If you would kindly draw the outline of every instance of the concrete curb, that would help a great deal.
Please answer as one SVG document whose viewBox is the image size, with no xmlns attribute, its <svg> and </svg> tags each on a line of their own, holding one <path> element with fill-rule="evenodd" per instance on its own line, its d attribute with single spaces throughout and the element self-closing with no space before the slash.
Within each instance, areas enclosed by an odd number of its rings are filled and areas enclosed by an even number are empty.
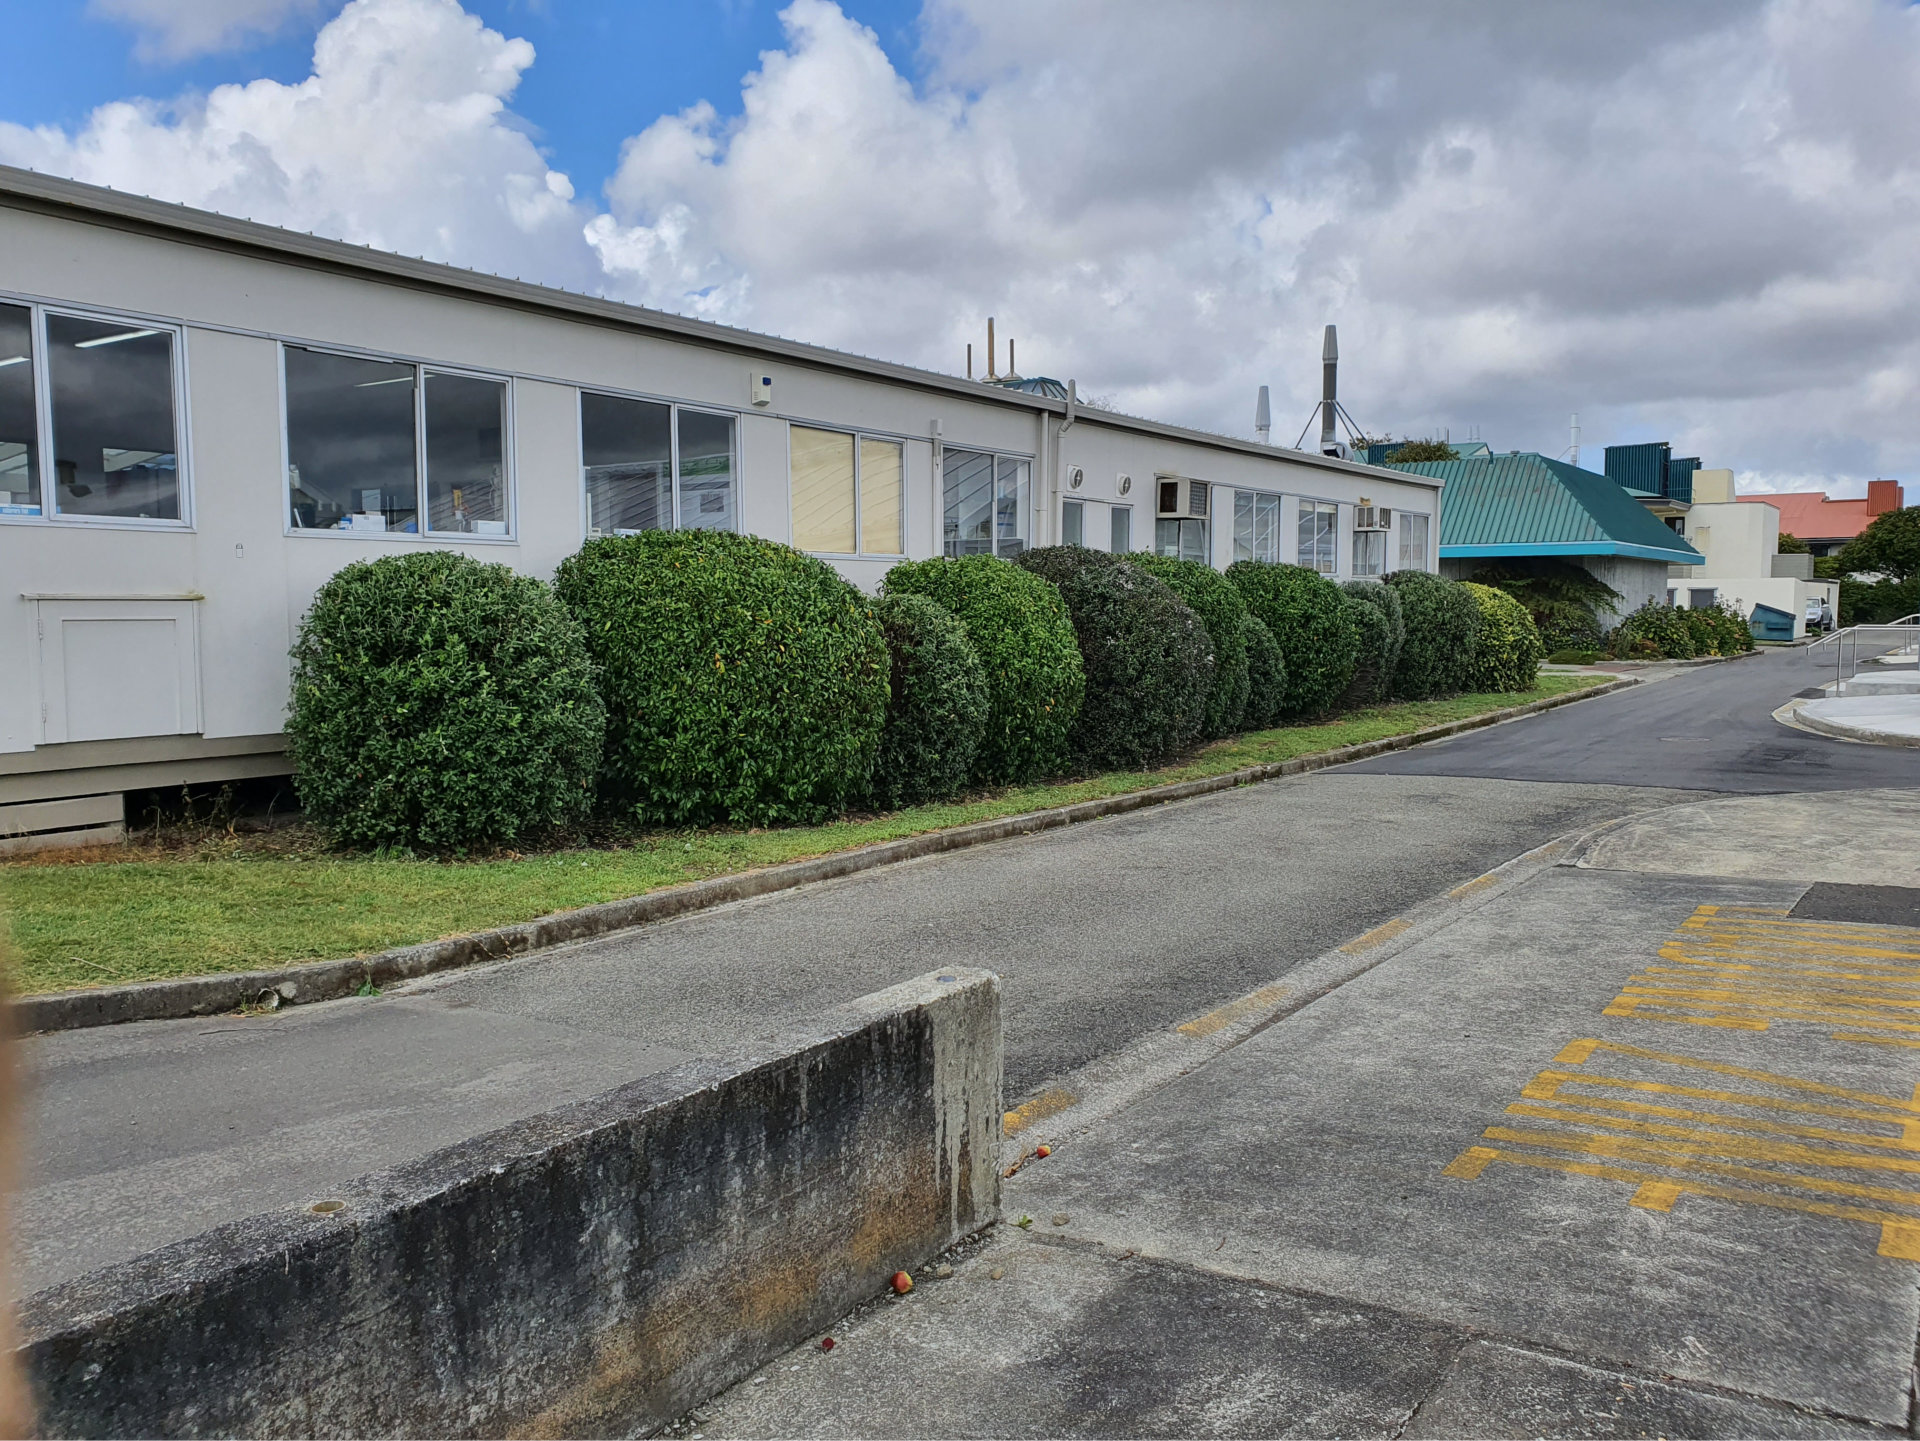
<svg viewBox="0 0 1920 1441">
<path fill-rule="evenodd" d="M 1816 714 L 1810 714 L 1802 704 L 1793 708 L 1791 720 L 1786 722 L 1801 730 L 1851 742 L 1884 746 L 1915 748 L 1920 747 L 1920 735 L 1910 735 L 1875 730 L 1867 727 L 1846 725 Z"/>
<path fill-rule="evenodd" d="M 863 871 L 1371 758 L 1604 695 L 1641 683 L 1636 677 L 1626 676 L 1575 691 L 1396 736 L 1185 782 L 943 830 L 815 858 L 684 885 L 551 915 L 511 926 L 351 958 L 277 968 L 18 997 L 10 1006 L 17 1033 L 60 1031 L 141 1020 L 170 1019 L 230 1012 L 252 1003 L 279 1006 L 347 997 L 368 984 L 381 987 L 451 969 L 504 959 Z"/>
</svg>

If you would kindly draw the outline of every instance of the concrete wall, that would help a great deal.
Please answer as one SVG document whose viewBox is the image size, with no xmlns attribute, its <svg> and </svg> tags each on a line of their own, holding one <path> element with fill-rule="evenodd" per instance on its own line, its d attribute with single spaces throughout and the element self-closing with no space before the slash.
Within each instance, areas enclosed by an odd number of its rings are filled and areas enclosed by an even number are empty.
<svg viewBox="0 0 1920 1441">
<path fill-rule="evenodd" d="M 1729 502 L 1694 505 L 1686 519 L 1686 538 L 1705 556 L 1705 565 L 1684 568 L 1698 585 L 1708 579 L 1765 578 L 1771 575 L 1773 558 L 1778 552 L 1780 511 L 1772 505 Z"/>
<path fill-rule="evenodd" d="M 106 523 L 51 517 L 0 516 L 0 672 L 19 682 L 0 687 L 0 801 L 31 798 L 19 776 L 42 775 L 56 764 L 8 765 L 4 758 L 76 744 L 93 748 L 61 763 L 99 773 L 131 756 L 127 741 L 168 737 L 174 760 L 212 757 L 211 742 L 278 735 L 287 689 L 287 652 L 315 589 L 345 564 L 424 545 L 451 548 L 545 577 L 585 539 L 578 392 L 590 388 L 723 410 L 737 416 L 736 494 L 743 528 L 777 539 L 791 539 L 787 428 L 794 423 L 856 429 L 904 443 L 908 556 L 932 556 L 941 546 L 941 449 L 981 448 L 1032 461 L 1027 534 L 1037 544 L 1058 538 L 1063 465 L 1085 468 L 1089 534 L 1103 543 L 1120 473 L 1133 476 L 1134 545 L 1152 544 L 1155 477 L 1165 474 L 1205 479 L 1219 487 L 1214 554 L 1231 558 L 1232 488 L 1340 502 L 1342 573 L 1350 562 L 1351 505 L 1359 500 L 1430 515 L 1437 541 L 1439 489 L 1416 478 L 1277 449 L 1260 450 L 1143 432 L 1095 410 L 1062 431 L 1060 408 L 995 389 L 876 376 L 783 357 L 753 357 L 749 334 L 717 331 L 705 341 L 317 265 L 0 204 L 0 300 L 87 308 L 106 318 L 177 327 L 185 393 L 187 510 L 181 522 Z M 280 370 L 284 342 L 337 348 L 378 358 L 463 367 L 508 380 L 510 533 L 504 537 L 365 534 L 292 528 L 287 509 Z M 187 606 L 195 643 L 196 713 L 177 727 L 62 741 L 43 716 L 49 672 L 39 645 L 50 596 L 114 596 L 114 604 Z M 872 589 L 894 559 L 835 556 L 831 561 L 854 582 Z M 772 405 L 750 403 L 754 372 L 773 376 Z M 1281 522 L 1291 560 L 1292 499 Z"/>
<path fill-rule="evenodd" d="M 696 1062 L 345 1186 L 329 1215 L 301 1206 L 252 1218 L 30 1297 L 22 1308 L 22 1354 L 38 1401 L 40 1433 L 52 1436 L 645 1435 L 880 1292 L 892 1271 L 912 1268 L 998 1216 L 1001 1108 L 1001 996 L 991 973 L 957 969 L 926 975 L 784 1032 L 737 1060 Z"/>
</svg>

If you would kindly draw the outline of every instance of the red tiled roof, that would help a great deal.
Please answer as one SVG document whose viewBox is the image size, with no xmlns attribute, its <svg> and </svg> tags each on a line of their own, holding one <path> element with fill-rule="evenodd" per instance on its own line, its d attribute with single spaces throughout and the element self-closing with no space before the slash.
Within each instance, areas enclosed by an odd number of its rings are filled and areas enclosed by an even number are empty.
<svg viewBox="0 0 1920 1441">
<path fill-rule="evenodd" d="M 1781 513 L 1780 530 L 1804 541 L 1849 540 L 1861 533 L 1869 523 L 1867 499 L 1831 500 L 1822 492 L 1737 496 L 1740 501 L 1774 505 Z"/>
</svg>

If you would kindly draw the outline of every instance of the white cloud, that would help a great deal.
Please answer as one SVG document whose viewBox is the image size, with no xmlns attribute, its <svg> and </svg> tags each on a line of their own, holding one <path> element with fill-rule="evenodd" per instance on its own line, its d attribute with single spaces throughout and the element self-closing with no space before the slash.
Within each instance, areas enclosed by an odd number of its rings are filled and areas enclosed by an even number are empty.
<svg viewBox="0 0 1920 1441">
<path fill-rule="evenodd" d="M 135 52 L 145 60 L 173 61 L 233 49 L 273 35 L 294 21 L 317 16 L 326 6 L 329 0 L 90 0 L 89 13 L 132 24 L 140 33 Z"/>
</svg>

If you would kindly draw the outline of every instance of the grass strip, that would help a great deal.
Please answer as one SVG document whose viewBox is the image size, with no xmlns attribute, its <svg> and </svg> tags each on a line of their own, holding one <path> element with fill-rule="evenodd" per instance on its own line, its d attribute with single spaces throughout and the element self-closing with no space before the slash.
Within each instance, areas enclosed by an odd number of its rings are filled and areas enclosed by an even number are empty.
<svg viewBox="0 0 1920 1441">
<path fill-rule="evenodd" d="M 321 853 L 294 857 L 249 852 L 119 859 L 133 848 L 104 850 L 74 862 L 55 856 L 0 865 L 0 909 L 10 920 L 16 991 L 21 994 L 257 968 L 349 956 L 500 926 L 687 882 L 820 855 L 945 828 L 1200 778 L 1397 735 L 1561 694 L 1609 678 L 1590 675 L 1542 675 L 1531 692 L 1388 704 L 1330 720 L 1228 738 L 1161 770 L 1112 772 L 1074 780 L 1011 788 L 951 802 L 791 829 L 649 833 L 623 846 L 454 862 Z"/>
</svg>

